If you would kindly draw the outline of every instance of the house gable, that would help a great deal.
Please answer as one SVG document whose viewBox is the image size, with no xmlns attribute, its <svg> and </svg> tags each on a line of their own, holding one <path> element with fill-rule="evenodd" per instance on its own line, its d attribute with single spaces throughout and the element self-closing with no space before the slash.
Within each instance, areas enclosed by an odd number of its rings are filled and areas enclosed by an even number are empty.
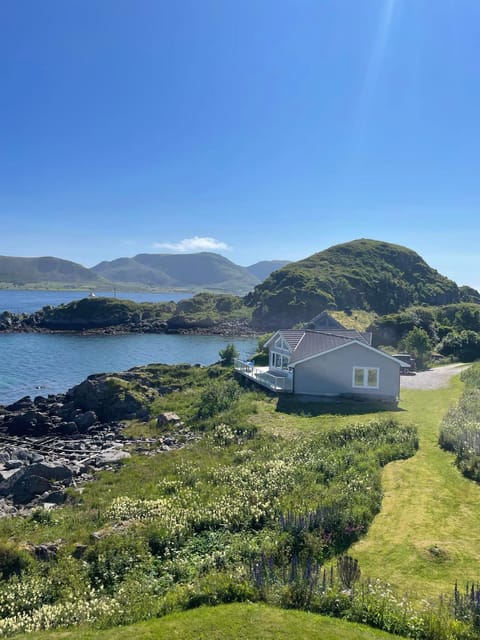
<svg viewBox="0 0 480 640">
<path fill-rule="evenodd" d="M 330 330 L 344 330 L 347 328 L 338 321 L 330 315 L 327 311 L 323 311 L 311 320 L 306 325 L 308 329 L 317 331 Z"/>
<path fill-rule="evenodd" d="M 341 395 L 367 397 L 397 402 L 400 388 L 400 364 L 398 360 L 360 341 L 352 341 L 347 344 L 329 350 L 290 364 L 294 371 L 294 393 L 306 395 L 329 395 L 336 396 Z"/>
<path fill-rule="evenodd" d="M 271 369 L 284 372 L 289 370 L 292 353 L 304 337 L 304 331 L 279 331 L 274 334 L 266 344 L 269 349 L 269 366 Z"/>
</svg>

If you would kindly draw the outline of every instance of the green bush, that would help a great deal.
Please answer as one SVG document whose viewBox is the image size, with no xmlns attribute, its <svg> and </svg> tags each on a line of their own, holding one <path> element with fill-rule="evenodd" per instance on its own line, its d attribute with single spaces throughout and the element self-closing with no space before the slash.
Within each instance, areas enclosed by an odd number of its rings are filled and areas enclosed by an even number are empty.
<svg viewBox="0 0 480 640">
<path fill-rule="evenodd" d="M 233 366 L 235 360 L 239 355 L 238 351 L 234 344 L 229 344 L 224 348 L 219 351 L 219 355 L 221 360 L 221 364 L 224 366 Z"/>
<path fill-rule="evenodd" d="M 26 569 L 33 564 L 33 560 L 29 553 L 25 550 L 18 548 L 12 544 L 3 541 L 0 545 L 0 579 L 7 580 L 14 575 L 19 575 Z"/>
<path fill-rule="evenodd" d="M 458 404 L 447 412 L 442 422 L 439 437 L 439 443 L 442 448 L 456 453 L 456 463 L 462 473 L 470 479 L 480 482 L 480 365 L 474 365 L 462 373 L 462 379 L 465 383 L 466 388 Z"/>
<path fill-rule="evenodd" d="M 198 410 L 198 417 L 203 419 L 215 416 L 228 409 L 239 400 L 241 391 L 238 383 L 233 380 L 219 380 L 211 383 L 209 387 L 204 390 L 200 399 L 200 406 Z"/>
<path fill-rule="evenodd" d="M 130 534 L 123 534 L 107 535 L 104 539 L 100 540 L 86 552 L 85 559 L 88 564 L 88 572 L 90 580 L 93 586 L 114 593 L 119 584 L 124 580 L 128 573 L 141 567 L 145 570 L 152 566 L 153 559 L 143 538 L 130 532 Z"/>
</svg>

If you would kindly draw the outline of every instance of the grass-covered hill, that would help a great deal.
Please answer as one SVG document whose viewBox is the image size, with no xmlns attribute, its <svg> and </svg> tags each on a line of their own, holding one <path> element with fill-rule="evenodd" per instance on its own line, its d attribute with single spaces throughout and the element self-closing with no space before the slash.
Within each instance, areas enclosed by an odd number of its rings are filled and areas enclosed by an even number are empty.
<svg viewBox="0 0 480 640">
<path fill-rule="evenodd" d="M 55 307 L 46 307 L 36 314 L 39 326 L 43 328 L 63 330 L 79 330 L 103 328 L 113 326 L 136 325 L 140 327 L 144 324 L 157 325 L 164 322 L 175 312 L 176 306 L 174 302 L 154 303 L 138 303 L 128 300 L 104 297 L 96 297 L 94 298 L 85 298 Z"/>
<path fill-rule="evenodd" d="M 152 303 L 148 302 L 138 303 L 130 300 L 105 297 L 88 297 L 57 306 L 47 306 L 30 315 L 5 312 L 0 315 L 0 331 L 57 330 L 80 331 L 112 328 L 119 331 L 151 332 L 198 330 L 212 330 L 217 333 L 236 335 L 250 330 L 251 309 L 243 304 L 242 298 L 229 294 L 218 294 L 207 292 L 202 292 L 190 298 L 175 302 Z"/>
<path fill-rule="evenodd" d="M 417 253 L 405 247 L 376 240 L 361 239 L 342 244 L 336 245 L 300 261 L 289 264 L 273 273 L 246 296 L 246 303 L 254 308 L 253 317 L 255 323 L 266 328 L 283 328 L 290 327 L 299 322 L 307 321 L 326 308 L 371 310 L 379 314 L 386 314 L 415 304 L 442 305 L 470 300 L 479 293 L 467 288 L 459 288 L 456 283 L 431 268 Z"/>
<path fill-rule="evenodd" d="M 107 283 L 104 278 L 79 264 L 66 260 L 54 257 L 20 257 L 0 256 L 0 286 L 3 284 L 8 285 L 12 284 L 20 286 L 31 284 L 42 284 L 46 286 L 54 284 L 76 286 L 100 286 Z"/>
<path fill-rule="evenodd" d="M 259 279 L 245 268 L 237 265 L 221 255 L 208 252 L 202 252 L 193 254 L 140 254 L 130 258 L 121 258 L 111 261 L 104 261 L 92 268 L 93 272 L 115 283 L 138 283 L 143 285 L 161 288 L 173 288 L 189 290 L 208 289 L 241 294 L 245 294 L 259 283 Z"/>
</svg>

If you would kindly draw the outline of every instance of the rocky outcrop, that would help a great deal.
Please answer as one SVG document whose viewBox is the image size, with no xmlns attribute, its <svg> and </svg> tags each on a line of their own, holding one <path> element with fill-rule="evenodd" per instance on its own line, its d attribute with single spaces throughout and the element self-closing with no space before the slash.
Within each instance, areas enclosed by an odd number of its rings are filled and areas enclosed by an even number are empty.
<svg viewBox="0 0 480 640">
<path fill-rule="evenodd" d="M 85 426 L 89 420 L 94 420 L 94 416 L 98 416 L 102 420 L 132 419 L 137 418 L 144 419 L 148 418 L 147 400 L 144 395 L 131 389 L 127 381 L 115 376 L 101 374 L 90 376 L 84 381 L 70 390 L 67 395 L 68 399 L 72 402 L 74 407 L 86 413 L 78 415 L 73 418 L 77 425 Z"/>
<path fill-rule="evenodd" d="M 24 512 L 41 505 L 53 507 L 64 502 L 66 498 L 65 489 L 92 480 L 100 469 L 114 469 L 134 452 L 145 455 L 152 455 L 180 447 L 197 436 L 189 432 L 176 414 L 165 414 L 164 420 L 169 429 L 155 438 L 128 439 L 123 433 L 124 423 L 120 420 L 148 417 L 148 395 L 151 390 L 139 381 L 140 374 L 135 369 L 112 376 L 104 374 L 92 376 L 64 394 L 32 398 L 27 396 L 5 407 L 0 407 L 0 516 Z M 175 388 L 156 384 L 156 395 L 172 392 Z"/>
<path fill-rule="evenodd" d="M 55 307 L 46 306 L 32 314 L 16 314 L 6 311 L 0 314 L 0 332 L 74 332 L 103 334 L 134 333 L 194 332 L 233 335 L 251 335 L 253 331 L 249 324 L 250 310 L 244 307 L 241 297 L 203 293 L 177 304 L 173 302 L 153 303 L 136 303 L 131 301 L 104 297 L 86 298 Z"/>
</svg>

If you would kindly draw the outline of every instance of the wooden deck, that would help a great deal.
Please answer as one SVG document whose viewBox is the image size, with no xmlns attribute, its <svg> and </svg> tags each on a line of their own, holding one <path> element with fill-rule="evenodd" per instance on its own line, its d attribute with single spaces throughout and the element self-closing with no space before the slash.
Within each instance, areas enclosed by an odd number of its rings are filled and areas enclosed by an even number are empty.
<svg viewBox="0 0 480 640">
<path fill-rule="evenodd" d="M 235 359 L 235 371 L 247 378 L 272 391 L 279 393 L 293 393 L 293 377 L 291 373 L 287 372 L 283 375 L 277 371 L 273 371 L 267 367 L 257 367 L 252 363 Z"/>
</svg>

